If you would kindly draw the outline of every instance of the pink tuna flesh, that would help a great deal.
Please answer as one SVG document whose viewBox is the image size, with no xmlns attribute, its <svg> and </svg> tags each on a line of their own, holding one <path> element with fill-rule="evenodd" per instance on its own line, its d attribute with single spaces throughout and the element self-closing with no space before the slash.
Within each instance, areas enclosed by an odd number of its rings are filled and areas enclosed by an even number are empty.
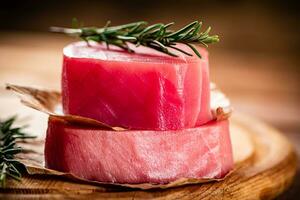
<svg viewBox="0 0 300 200">
<path fill-rule="evenodd" d="M 192 127 L 203 124 L 211 119 L 211 115 L 209 105 L 209 97 L 208 58 L 206 50 L 198 48 L 203 56 L 203 60 L 195 56 L 188 56 L 177 52 L 180 57 L 172 57 L 145 47 L 133 47 L 136 53 L 129 53 L 112 46 L 108 51 L 104 45 L 94 44 L 88 46 L 83 42 L 76 42 L 64 48 L 64 54 L 62 83 L 63 105 L 64 113 L 69 114 L 78 115 L 95 119 L 103 122 L 112 126 L 119 126 L 131 129 L 144 130 L 175 130 Z M 192 51 L 185 46 L 181 44 L 179 47 L 189 52 Z"/>
<path fill-rule="evenodd" d="M 194 178 L 198 179 L 209 178 L 221 178 L 233 168 L 233 162 L 231 146 L 229 135 L 229 124 L 227 120 L 216 122 L 214 121 L 202 126 L 183 130 L 163 131 L 111 131 L 100 130 L 95 128 L 81 127 L 67 124 L 60 119 L 50 116 L 45 147 L 45 155 L 46 167 L 63 172 L 68 172 L 85 179 L 102 182 L 129 183 L 166 183 L 183 178 Z"/>
<path fill-rule="evenodd" d="M 199 112 L 196 124 L 196 126 L 199 126 L 208 122 L 212 120 L 213 116 L 212 115 L 210 104 L 210 85 L 209 70 L 208 59 L 204 59 L 203 58 L 203 63 L 201 67 L 202 73 L 201 98 L 200 102 L 201 102 L 200 108 L 200 112 Z M 208 57 L 207 54 L 205 54 L 206 52 L 201 53 L 204 55 L 206 55 L 206 58 Z"/>
</svg>

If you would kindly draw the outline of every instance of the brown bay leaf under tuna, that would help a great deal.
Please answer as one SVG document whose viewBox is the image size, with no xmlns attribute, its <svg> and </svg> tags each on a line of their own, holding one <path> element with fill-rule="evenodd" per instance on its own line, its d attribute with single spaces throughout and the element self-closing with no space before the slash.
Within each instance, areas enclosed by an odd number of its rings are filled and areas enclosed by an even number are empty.
<svg viewBox="0 0 300 200">
<path fill-rule="evenodd" d="M 42 90 L 29 87 L 20 86 L 9 84 L 7 84 L 7 89 L 16 92 L 19 96 L 23 104 L 52 116 L 59 118 L 67 124 L 75 125 L 85 127 L 93 127 L 105 130 L 121 131 L 125 128 L 117 127 L 112 127 L 106 124 L 93 119 L 79 116 L 63 114 L 61 104 L 61 95 L 59 92 L 55 91 Z M 61 176 L 90 183 L 94 183 L 123 186 L 133 188 L 145 189 L 160 188 L 166 188 L 189 184 L 202 183 L 206 182 L 224 180 L 222 179 L 200 179 L 184 178 L 165 184 L 154 184 L 150 183 L 134 184 L 127 184 L 107 183 L 84 180 L 71 174 L 48 169 L 44 167 L 44 157 L 43 153 L 44 145 L 44 141 L 38 141 L 30 146 L 31 151 L 20 154 L 19 158 L 27 167 L 28 174 L 44 174 Z M 222 92 L 221 93 L 212 83 L 211 88 L 212 101 L 211 102 L 212 112 L 215 120 L 223 120 L 228 119 L 231 113 L 231 109 L 229 101 Z M 252 144 L 247 144 L 250 150 L 237 158 L 235 164 L 245 160 L 251 156 L 253 152 Z M 30 144 L 21 144 L 24 145 L 30 145 Z"/>
<path fill-rule="evenodd" d="M 122 127 L 112 127 L 102 122 L 90 118 L 73 115 L 64 114 L 62 111 L 62 100 L 61 93 L 57 91 L 45 90 L 30 87 L 20 86 L 12 84 L 7 84 L 6 89 L 11 90 L 17 93 L 20 98 L 22 103 L 27 106 L 50 115 L 59 117 L 64 119 L 67 123 L 80 125 L 85 126 L 89 126 L 111 130 L 120 131 L 127 129 Z M 231 114 L 232 110 L 230 102 L 226 96 L 216 87 L 214 83 L 211 83 L 211 109 L 213 116 L 214 120 L 224 120 L 229 118 Z"/>
<path fill-rule="evenodd" d="M 167 184 L 154 184 L 150 183 L 134 184 L 126 184 L 108 183 L 92 181 L 86 180 L 69 173 L 61 172 L 49 169 L 44 167 L 44 140 L 37 140 L 19 144 L 25 149 L 30 149 L 30 151 L 25 151 L 17 156 L 19 160 L 27 166 L 27 172 L 30 174 L 38 174 L 58 176 L 77 181 L 84 183 L 100 184 L 98 185 L 103 186 L 109 185 L 116 186 L 121 186 L 140 189 L 147 189 L 160 188 L 164 189 L 184 185 L 191 184 L 204 183 L 214 181 L 220 181 L 224 179 L 232 173 L 233 173 L 240 168 L 251 164 L 254 153 L 254 142 L 251 137 L 249 133 L 237 126 L 233 123 L 231 127 L 231 136 L 235 167 L 231 172 L 221 179 L 200 179 L 184 178 L 171 182 Z"/>
<path fill-rule="evenodd" d="M 62 111 L 61 100 L 62 102 L 61 94 L 60 92 L 48 90 L 43 90 L 30 87 L 21 86 L 9 84 L 7 84 L 6 89 L 14 91 L 20 97 L 21 101 L 24 105 L 34 109 L 52 116 L 56 116 L 65 120 L 66 123 L 79 125 L 93 127 L 101 128 L 105 130 L 114 130 L 118 131 L 123 129 L 120 127 L 112 127 L 106 124 L 93 119 L 74 115 L 65 115 Z"/>
</svg>

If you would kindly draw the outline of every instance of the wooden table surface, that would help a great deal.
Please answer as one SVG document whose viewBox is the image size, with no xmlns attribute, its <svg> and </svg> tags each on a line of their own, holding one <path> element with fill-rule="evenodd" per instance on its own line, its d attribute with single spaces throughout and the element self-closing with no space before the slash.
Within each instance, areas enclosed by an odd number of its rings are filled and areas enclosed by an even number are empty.
<svg viewBox="0 0 300 200">
<path fill-rule="evenodd" d="M 299 88 L 300 84 L 300 74 L 299 61 L 295 55 L 266 53 L 261 51 L 257 52 L 240 51 L 213 47 L 210 51 L 211 79 L 228 95 L 232 102 L 234 109 L 252 115 L 265 121 L 284 132 L 294 145 L 299 156 L 300 153 L 300 92 Z M 22 118 L 30 116 L 31 124 L 31 131 L 40 137 L 44 137 L 44 131 L 46 127 L 46 116 L 26 108 L 19 104 L 15 96 L 4 90 L 5 83 L 9 83 L 55 89 L 60 89 L 60 76 L 62 57 L 62 47 L 73 40 L 64 36 L 41 33 L 19 32 L 0 32 L 0 116 L 1 118 L 18 113 Z M 296 199 L 300 194 L 300 177 L 298 173 L 294 183 L 290 190 L 284 194 L 278 199 Z M 43 124 L 35 124 L 34 121 L 41 118 L 43 119 Z M 298 172 L 300 167 L 300 163 L 298 158 Z"/>
</svg>

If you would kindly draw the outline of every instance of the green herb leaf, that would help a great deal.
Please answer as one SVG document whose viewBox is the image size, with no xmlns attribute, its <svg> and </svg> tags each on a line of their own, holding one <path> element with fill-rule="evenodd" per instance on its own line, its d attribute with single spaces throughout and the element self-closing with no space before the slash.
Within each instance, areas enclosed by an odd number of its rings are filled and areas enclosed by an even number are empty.
<svg viewBox="0 0 300 200">
<path fill-rule="evenodd" d="M 191 48 L 196 55 L 201 58 L 200 52 L 191 44 L 201 44 L 207 48 L 208 44 L 219 42 L 219 39 L 217 35 L 210 36 L 209 33 L 211 29 L 210 27 L 205 31 L 201 33 L 202 22 L 195 21 L 176 31 L 171 30 L 168 28 L 174 24 L 174 23 L 163 24 L 159 23 L 147 26 L 147 22 L 142 21 L 116 26 L 111 26 L 109 21 L 103 28 L 91 27 L 72 28 L 52 27 L 49 29 L 54 32 L 63 33 L 81 38 L 85 41 L 93 41 L 101 43 L 102 42 L 106 43 L 107 47 L 111 44 L 119 47 L 130 52 L 134 52 L 129 48 L 127 43 L 131 43 L 140 46 L 140 45 L 148 47 L 167 54 L 171 56 L 178 56 L 167 48 L 169 47 L 176 51 L 181 52 L 192 57 L 192 54 L 174 46 L 177 43 L 181 43 L 186 45 Z"/>
<path fill-rule="evenodd" d="M 16 154 L 22 152 L 22 148 L 15 145 L 19 139 L 23 140 L 31 138 L 35 138 L 34 136 L 30 136 L 23 132 L 23 127 L 21 127 L 13 128 L 13 123 L 15 122 L 16 118 L 17 117 L 12 117 L 8 119 L 3 121 L 0 120 L 0 187 L 5 187 L 6 185 L 6 180 L 8 177 L 19 181 L 21 179 L 22 173 L 25 169 L 25 166 L 20 162 L 14 159 Z"/>
</svg>

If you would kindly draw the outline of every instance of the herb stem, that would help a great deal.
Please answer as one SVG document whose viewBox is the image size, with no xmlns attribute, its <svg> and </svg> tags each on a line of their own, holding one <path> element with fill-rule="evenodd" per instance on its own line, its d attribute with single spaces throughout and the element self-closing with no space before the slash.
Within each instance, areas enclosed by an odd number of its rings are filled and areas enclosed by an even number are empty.
<svg viewBox="0 0 300 200">
<path fill-rule="evenodd" d="M 208 47 L 208 44 L 219 42 L 219 37 L 216 35 L 209 35 L 211 28 L 209 27 L 203 32 L 201 32 L 202 22 L 195 21 L 176 31 L 169 29 L 174 23 L 163 24 L 159 23 L 147 26 L 147 22 L 141 21 L 139 22 L 132 23 L 116 26 L 109 26 L 111 22 L 107 22 L 105 26 L 101 28 L 93 27 L 70 28 L 56 27 L 52 27 L 49 29 L 53 32 L 62 33 L 73 36 L 77 36 L 85 41 L 94 41 L 100 43 L 104 42 L 107 46 L 114 45 L 119 47 L 129 52 L 133 52 L 133 50 L 129 48 L 127 43 L 131 43 L 137 46 L 137 47 L 141 45 L 151 48 L 171 56 L 179 56 L 170 50 L 178 51 L 192 57 L 192 54 L 177 47 L 175 47 L 176 43 L 181 43 L 187 45 L 197 56 L 201 58 L 201 56 L 194 44 L 199 44 Z"/>
</svg>

